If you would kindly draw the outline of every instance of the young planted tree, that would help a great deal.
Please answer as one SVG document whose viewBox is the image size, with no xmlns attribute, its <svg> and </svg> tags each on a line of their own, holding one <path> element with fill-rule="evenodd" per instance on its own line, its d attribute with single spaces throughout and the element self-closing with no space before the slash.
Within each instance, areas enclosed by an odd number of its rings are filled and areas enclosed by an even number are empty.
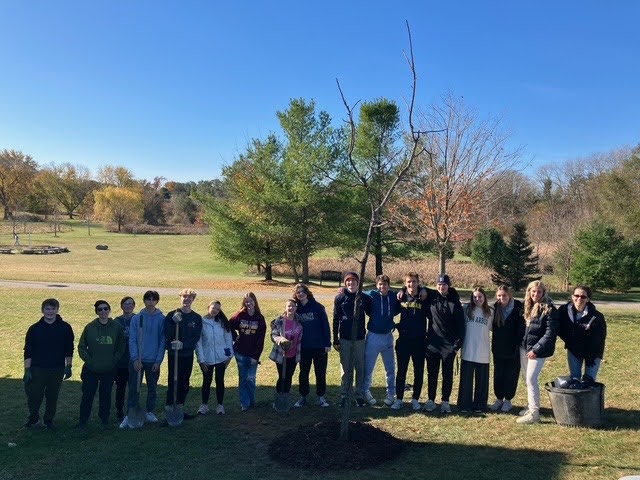
<svg viewBox="0 0 640 480">
<path fill-rule="evenodd" d="M 538 256 L 533 254 L 534 248 L 528 238 L 526 227 L 524 223 L 519 222 L 514 225 L 514 230 L 510 237 L 506 247 L 501 261 L 493 267 L 494 271 L 491 277 L 494 284 L 499 285 L 506 285 L 516 291 L 520 291 L 524 287 L 531 281 L 540 279 L 538 263 Z"/>
<path fill-rule="evenodd" d="M 481 120 L 475 112 L 465 105 L 462 99 L 449 93 L 424 116 L 422 129 L 427 131 L 422 140 L 424 147 L 416 162 L 411 174 L 403 185 L 402 194 L 398 196 L 398 217 L 415 238 L 434 242 L 440 258 L 440 274 L 445 272 L 446 255 L 453 243 L 471 237 L 476 229 L 480 227 L 493 188 L 497 185 L 501 173 L 512 169 L 519 163 L 520 149 L 510 149 L 507 144 L 509 137 L 502 129 L 500 119 Z"/>
<path fill-rule="evenodd" d="M 357 338 L 357 322 L 362 306 L 362 292 L 367 261 L 371 250 L 375 229 L 383 225 L 382 214 L 384 209 L 399 183 L 403 180 L 414 162 L 423 152 L 423 145 L 421 141 L 421 134 L 414 126 L 414 109 L 417 79 L 413 54 L 413 48 L 410 30 L 407 22 L 410 49 L 407 60 L 413 76 L 412 90 L 408 108 L 408 139 L 406 148 L 394 158 L 393 165 L 388 163 L 387 168 L 391 174 L 384 176 L 380 175 L 376 162 L 367 164 L 358 162 L 354 154 L 358 140 L 359 132 L 354 119 L 354 109 L 346 100 L 338 81 L 338 86 L 348 117 L 349 140 L 345 164 L 343 170 L 355 185 L 364 191 L 368 200 L 370 211 L 367 235 L 360 263 L 360 281 L 354 304 L 353 322 L 351 329 L 353 343 Z M 353 396 L 353 387 L 351 384 L 348 393 L 342 419 L 340 437 L 344 440 L 348 439 L 350 414 Z M 349 372 L 353 370 L 355 348 L 351 348 L 348 363 Z"/>
</svg>

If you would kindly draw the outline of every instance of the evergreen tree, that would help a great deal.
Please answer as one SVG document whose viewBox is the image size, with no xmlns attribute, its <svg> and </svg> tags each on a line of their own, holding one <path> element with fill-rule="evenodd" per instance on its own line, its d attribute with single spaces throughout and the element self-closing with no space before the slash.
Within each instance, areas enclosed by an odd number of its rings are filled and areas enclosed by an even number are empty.
<svg viewBox="0 0 640 480">
<path fill-rule="evenodd" d="M 510 237 L 502 258 L 494 267 L 494 272 L 492 275 L 492 281 L 497 285 L 505 284 L 518 292 L 530 282 L 541 278 L 538 266 L 538 255 L 533 254 L 534 249 L 529 240 L 525 224 L 518 221 L 514 226 L 514 230 Z"/>
<path fill-rule="evenodd" d="M 500 263 L 503 257 L 506 246 L 501 233 L 496 229 L 492 227 L 486 227 L 479 230 L 471 242 L 470 246 L 471 252 L 470 256 L 472 261 L 476 264 L 489 268 L 493 268 Z"/>
</svg>

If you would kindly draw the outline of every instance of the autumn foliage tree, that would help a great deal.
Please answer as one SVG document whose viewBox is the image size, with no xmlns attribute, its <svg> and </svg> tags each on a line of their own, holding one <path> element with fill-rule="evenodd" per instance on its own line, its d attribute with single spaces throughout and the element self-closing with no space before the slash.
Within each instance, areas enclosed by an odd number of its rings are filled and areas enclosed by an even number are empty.
<svg viewBox="0 0 640 480">
<path fill-rule="evenodd" d="M 117 224 L 117 231 L 120 232 L 123 226 L 127 224 L 141 221 L 143 214 L 143 207 L 142 190 L 139 188 L 132 188 L 118 187 L 109 185 L 95 192 L 95 215 L 97 218 Z"/>
<path fill-rule="evenodd" d="M 447 251 L 456 242 L 470 238 L 479 227 L 490 192 L 495 186 L 502 172 L 512 169 L 519 162 L 520 149 L 509 149 L 507 143 L 509 137 L 502 129 L 500 119 L 480 119 L 475 111 L 466 106 L 461 98 L 448 93 L 424 116 L 422 129 L 425 133 L 422 139 L 424 147 L 403 187 L 402 194 L 398 196 L 396 205 L 397 217 L 406 229 L 413 234 L 417 244 L 421 241 L 433 241 L 439 254 L 440 262 L 440 272 L 444 274 Z"/>
</svg>

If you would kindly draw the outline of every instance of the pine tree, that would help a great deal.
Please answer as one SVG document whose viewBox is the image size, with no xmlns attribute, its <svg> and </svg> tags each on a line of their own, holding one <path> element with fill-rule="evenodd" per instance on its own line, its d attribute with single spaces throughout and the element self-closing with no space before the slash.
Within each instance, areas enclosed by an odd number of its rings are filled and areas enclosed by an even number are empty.
<svg viewBox="0 0 640 480">
<path fill-rule="evenodd" d="M 517 292 L 524 288 L 530 282 L 541 278 L 538 266 L 538 255 L 533 254 L 534 249 L 529 240 L 525 224 L 518 221 L 514 226 L 514 231 L 510 237 L 503 256 L 502 260 L 495 265 L 491 280 L 497 285 L 507 285 Z"/>
</svg>

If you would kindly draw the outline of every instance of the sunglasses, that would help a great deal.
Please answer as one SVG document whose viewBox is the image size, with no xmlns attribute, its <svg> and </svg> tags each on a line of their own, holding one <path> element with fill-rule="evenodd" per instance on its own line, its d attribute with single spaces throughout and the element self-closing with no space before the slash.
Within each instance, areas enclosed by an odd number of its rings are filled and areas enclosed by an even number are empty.
<svg viewBox="0 0 640 480">
<path fill-rule="evenodd" d="M 99 307 L 95 310 L 98 312 L 103 311 L 108 311 L 111 309 L 108 307 Z"/>
<path fill-rule="evenodd" d="M 585 299 L 589 298 L 585 295 L 572 294 L 573 298 Z"/>
</svg>

